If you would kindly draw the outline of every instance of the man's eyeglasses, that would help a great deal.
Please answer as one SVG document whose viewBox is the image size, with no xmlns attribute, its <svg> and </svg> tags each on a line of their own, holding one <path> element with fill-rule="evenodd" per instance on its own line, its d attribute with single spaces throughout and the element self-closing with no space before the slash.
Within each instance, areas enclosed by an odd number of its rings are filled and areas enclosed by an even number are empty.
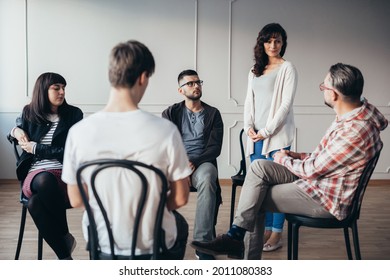
<svg viewBox="0 0 390 280">
<path fill-rule="evenodd" d="M 196 81 L 191 81 L 187 82 L 180 86 L 180 88 L 181 88 L 187 85 L 187 86 L 192 87 L 194 87 L 196 83 L 198 86 L 202 86 L 203 82 L 203 80 L 198 80 Z"/>
<path fill-rule="evenodd" d="M 322 82 L 319 86 L 320 91 L 323 92 L 325 90 L 337 91 L 335 89 L 329 88 L 324 85 L 324 82 Z"/>
</svg>

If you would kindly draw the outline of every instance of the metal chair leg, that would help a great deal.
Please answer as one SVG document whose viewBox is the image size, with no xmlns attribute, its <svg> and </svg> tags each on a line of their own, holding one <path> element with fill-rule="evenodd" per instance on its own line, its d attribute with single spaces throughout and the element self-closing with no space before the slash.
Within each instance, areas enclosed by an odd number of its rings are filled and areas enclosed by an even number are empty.
<svg viewBox="0 0 390 280">
<path fill-rule="evenodd" d="M 344 235 L 346 247 L 348 259 L 351 260 L 353 259 L 352 256 L 351 248 L 350 243 L 349 232 L 348 227 L 345 227 L 344 230 Z"/>
<path fill-rule="evenodd" d="M 230 219 L 230 226 L 232 225 L 234 217 L 235 201 L 236 193 L 236 189 L 237 187 L 234 183 L 232 186 L 231 200 L 231 204 Z"/>
<path fill-rule="evenodd" d="M 361 260 L 361 255 L 359 242 L 358 233 L 357 225 L 356 220 L 352 225 L 352 232 L 354 245 L 355 251 L 355 256 L 356 260 Z"/>
<path fill-rule="evenodd" d="M 288 260 L 291 260 L 292 258 L 292 225 L 289 221 L 288 223 L 288 241 L 287 254 Z"/>
<path fill-rule="evenodd" d="M 43 238 L 40 232 L 38 232 L 38 260 L 42 260 L 43 250 Z"/>
<path fill-rule="evenodd" d="M 300 225 L 298 224 L 293 224 L 292 229 L 293 235 L 292 233 L 293 241 L 293 246 L 292 251 L 293 249 L 293 254 L 292 259 L 294 260 L 298 260 L 298 252 L 299 234 L 299 229 Z"/>
<path fill-rule="evenodd" d="M 21 218 L 19 233 L 16 251 L 15 256 L 15 260 L 18 260 L 19 258 L 23 240 L 25 227 L 27 212 L 27 208 L 24 204 L 22 207 Z M 38 232 L 38 260 L 42 260 L 43 256 L 43 238 L 39 231 Z"/>
<path fill-rule="evenodd" d="M 19 258 L 20 253 L 23 239 L 25 225 L 27 210 L 27 209 L 23 204 L 22 208 L 21 219 L 20 225 L 19 234 L 18 240 L 17 247 L 15 255 L 15 260 L 18 260 Z"/>
</svg>

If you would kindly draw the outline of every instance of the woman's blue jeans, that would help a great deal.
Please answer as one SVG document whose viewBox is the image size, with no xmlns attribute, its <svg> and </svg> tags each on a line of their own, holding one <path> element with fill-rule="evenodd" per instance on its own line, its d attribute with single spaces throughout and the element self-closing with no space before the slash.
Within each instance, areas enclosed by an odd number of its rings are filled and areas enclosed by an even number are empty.
<svg viewBox="0 0 390 280">
<path fill-rule="evenodd" d="M 283 213 L 278 213 L 266 212 L 265 229 L 274 232 L 282 232 L 285 218 L 285 214 Z M 261 154 L 263 146 L 263 140 L 259 141 L 254 143 L 254 153 L 250 155 L 250 158 L 251 162 L 258 159 L 264 159 L 268 160 L 273 161 L 273 157 L 272 159 L 273 154 L 277 152 L 279 150 L 272 151 L 267 157 Z M 287 150 L 290 150 L 290 146 L 283 149 Z"/>
</svg>

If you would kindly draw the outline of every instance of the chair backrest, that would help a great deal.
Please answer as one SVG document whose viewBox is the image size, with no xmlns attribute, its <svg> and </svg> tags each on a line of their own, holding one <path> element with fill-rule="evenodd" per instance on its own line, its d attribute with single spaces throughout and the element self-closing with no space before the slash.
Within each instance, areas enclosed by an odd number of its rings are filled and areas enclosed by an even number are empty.
<svg viewBox="0 0 390 280">
<path fill-rule="evenodd" d="M 77 170 L 77 181 L 78 185 L 89 221 L 89 244 L 90 255 L 92 259 L 99 259 L 100 250 L 97 227 L 94 216 L 94 212 L 91 208 L 88 197 L 83 186 L 83 181 L 82 172 L 88 167 L 94 167 L 88 182 L 93 192 L 88 194 L 90 196 L 94 195 L 99 208 L 103 216 L 110 243 L 111 259 L 116 259 L 114 248 L 115 242 L 107 212 L 96 189 L 96 179 L 98 174 L 103 170 L 110 168 L 124 168 L 134 173 L 140 180 L 141 184 L 135 184 L 127 187 L 132 188 L 139 187 L 141 195 L 138 199 L 131 198 L 133 203 L 137 203 L 137 210 L 134 219 L 132 240 L 131 241 L 131 254 L 128 259 L 136 258 L 135 252 L 137 243 L 139 227 L 142 222 L 142 216 L 148 192 L 149 185 L 149 181 L 140 169 L 145 169 L 153 171 L 158 177 L 161 183 L 161 187 L 160 198 L 155 219 L 153 235 L 153 251 L 151 259 L 157 259 L 159 253 L 161 248 L 165 249 L 165 240 L 164 233 L 162 229 L 162 223 L 163 215 L 166 204 L 166 200 L 168 188 L 167 179 L 161 170 L 152 166 L 136 161 L 112 159 L 100 159 L 83 163 Z M 112 189 L 114 186 L 106 186 Z"/>
<path fill-rule="evenodd" d="M 13 150 L 16 161 L 17 162 L 18 162 L 22 153 L 22 152 L 18 143 L 17 139 L 8 134 L 7 136 L 7 140 L 13 145 Z M 28 199 L 24 194 L 22 190 L 22 182 L 20 182 L 20 195 L 19 200 L 21 204 L 27 205 L 28 201 Z"/>
<path fill-rule="evenodd" d="M 353 200 L 349 213 L 350 213 L 347 219 L 351 220 L 352 219 L 358 219 L 360 215 L 360 211 L 364 194 L 370 180 L 372 174 L 375 168 L 381 152 L 382 147 L 380 150 L 378 150 L 374 157 L 369 160 L 365 167 L 359 180 L 358 186 L 355 192 Z"/>
<path fill-rule="evenodd" d="M 18 161 L 20 158 L 21 153 L 20 152 L 18 149 L 18 143 L 17 139 L 13 137 L 9 134 L 7 136 L 8 141 L 12 144 L 13 144 L 13 149 L 16 160 Z"/>
</svg>

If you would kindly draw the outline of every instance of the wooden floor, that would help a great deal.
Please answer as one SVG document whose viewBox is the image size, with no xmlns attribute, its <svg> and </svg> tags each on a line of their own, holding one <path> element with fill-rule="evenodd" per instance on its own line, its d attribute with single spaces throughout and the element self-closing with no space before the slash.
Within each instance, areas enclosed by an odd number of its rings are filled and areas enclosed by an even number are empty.
<svg viewBox="0 0 390 280">
<path fill-rule="evenodd" d="M 361 217 L 358 223 L 362 258 L 368 260 L 390 260 L 390 184 L 373 184 L 368 187 L 364 200 Z M 19 189 L 17 181 L 4 181 L 0 182 L 0 260 L 10 260 L 14 258 L 20 219 L 21 206 L 18 201 Z M 334 229 L 318 229 L 300 228 L 299 258 L 306 260 L 342 260 L 347 259 L 342 230 Z M 81 221 L 82 211 L 78 209 L 72 209 L 67 211 L 70 230 L 75 237 L 78 243 L 73 255 L 74 259 L 84 260 L 88 259 L 88 254 L 85 248 L 85 243 L 81 231 Z M 37 231 L 29 215 L 28 216 L 20 259 L 29 260 L 37 259 Z M 217 233 L 225 233 L 228 228 L 230 208 L 230 184 L 222 184 L 223 204 L 220 208 L 217 229 Z M 189 243 L 192 239 L 192 235 L 196 197 L 196 193 L 191 193 L 190 202 L 179 211 L 187 220 L 190 226 Z M 283 237 L 285 246 L 274 252 L 263 252 L 263 259 L 270 260 L 283 260 L 287 258 L 286 233 Z M 45 243 L 43 257 L 45 259 L 57 259 L 50 248 Z M 196 260 L 194 250 L 188 245 L 186 252 L 185 260 Z M 218 259 L 226 259 L 222 257 Z"/>
</svg>

